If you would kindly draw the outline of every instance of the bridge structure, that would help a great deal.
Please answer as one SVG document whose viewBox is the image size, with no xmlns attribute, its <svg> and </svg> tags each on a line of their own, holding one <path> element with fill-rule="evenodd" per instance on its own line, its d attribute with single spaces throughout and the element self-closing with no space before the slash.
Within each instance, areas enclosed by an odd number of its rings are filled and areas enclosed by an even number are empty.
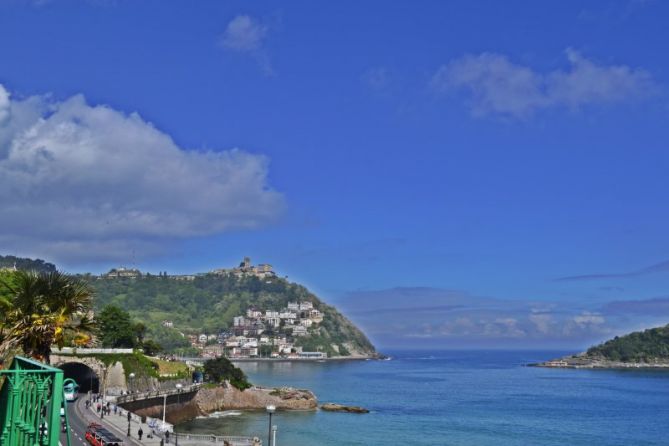
<svg viewBox="0 0 669 446">
<path fill-rule="evenodd" d="M 21 357 L 15 357 L 9 368 L 5 370 L 0 370 L 0 376 L 3 380 L 0 390 L 0 446 L 58 446 L 61 427 L 60 410 L 63 404 L 63 393 L 64 371 L 51 367 L 37 361 Z M 65 415 L 67 445 L 70 446 L 69 429 L 67 425 L 67 415 Z"/>
</svg>

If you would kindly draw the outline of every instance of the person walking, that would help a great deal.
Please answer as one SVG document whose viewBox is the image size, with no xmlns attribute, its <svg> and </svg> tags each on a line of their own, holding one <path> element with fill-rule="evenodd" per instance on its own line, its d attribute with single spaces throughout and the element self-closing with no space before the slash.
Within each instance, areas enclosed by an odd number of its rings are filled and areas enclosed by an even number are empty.
<svg viewBox="0 0 669 446">
<path fill-rule="evenodd" d="M 143 433 L 143 431 L 141 427 L 141 425 L 138 430 L 138 437 L 140 441 L 141 441 Z"/>
</svg>

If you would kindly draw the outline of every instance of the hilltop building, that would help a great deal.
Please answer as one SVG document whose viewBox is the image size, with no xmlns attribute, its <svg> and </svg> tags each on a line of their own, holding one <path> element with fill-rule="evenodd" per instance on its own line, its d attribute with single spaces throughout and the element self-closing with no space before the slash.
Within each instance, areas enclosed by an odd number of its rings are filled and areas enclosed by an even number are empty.
<svg viewBox="0 0 669 446">
<path fill-rule="evenodd" d="M 126 268 L 122 266 L 118 268 L 113 268 L 107 273 L 101 275 L 102 278 L 142 278 L 142 273 L 138 269 L 132 268 Z"/>
<path fill-rule="evenodd" d="M 252 265 L 249 257 L 245 257 L 238 267 L 228 269 L 222 268 L 211 271 L 212 274 L 222 275 L 231 274 L 237 277 L 252 276 L 264 279 L 265 278 L 272 278 L 276 276 L 276 274 L 273 270 L 272 265 L 264 264 Z"/>
</svg>

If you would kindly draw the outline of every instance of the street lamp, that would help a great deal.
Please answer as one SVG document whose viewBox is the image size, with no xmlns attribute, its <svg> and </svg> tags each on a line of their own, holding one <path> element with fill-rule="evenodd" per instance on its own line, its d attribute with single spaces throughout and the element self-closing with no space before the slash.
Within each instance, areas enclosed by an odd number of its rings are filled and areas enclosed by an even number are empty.
<svg viewBox="0 0 669 446">
<path fill-rule="evenodd" d="M 272 427 L 272 446 L 276 446 L 276 438 L 277 426 L 275 425 L 273 426 Z"/>
<path fill-rule="evenodd" d="M 130 437 L 131 435 L 131 414 L 130 410 L 128 410 L 127 417 L 128 423 L 128 427 L 127 436 Z M 135 376 L 135 373 L 130 373 L 129 376 L 130 382 L 130 386 L 132 389 Z"/>
<path fill-rule="evenodd" d="M 177 383 L 176 386 L 177 391 L 178 391 L 177 395 L 178 399 L 177 403 L 179 406 L 180 402 L 180 394 L 182 391 L 183 386 L 181 383 Z M 178 434 L 174 428 L 173 433 L 174 431 L 175 442 L 175 446 L 178 446 Z"/>
<path fill-rule="evenodd" d="M 269 420 L 268 441 L 268 446 L 272 446 L 271 440 L 272 430 L 272 416 L 275 411 L 276 411 L 276 407 L 273 405 L 268 405 L 267 407 L 266 405 L 266 410 L 269 415 Z"/>
</svg>

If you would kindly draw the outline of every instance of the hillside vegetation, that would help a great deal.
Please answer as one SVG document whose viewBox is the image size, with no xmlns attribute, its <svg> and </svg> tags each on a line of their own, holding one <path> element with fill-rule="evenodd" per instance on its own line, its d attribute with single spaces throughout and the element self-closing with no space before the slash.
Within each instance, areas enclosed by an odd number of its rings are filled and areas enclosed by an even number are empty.
<svg viewBox="0 0 669 446">
<path fill-rule="evenodd" d="M 56 266 L 43 260 L 39 259 L 22 258 L 9 255 L 5 256 L 0 255 L 0 269 L 5 268 L 13 269 L 15 267 L 19 270 L 23 270 L 28 271 L 33 270 L 39 272 L 56 272 Z"/>
<path fill-rule="evenodd" d="M 669 360 L 669 325 L 651 329 L 649 329 L 639 332 L 634 332 L 624 336 L 616 337 L 597 346 L 590 348 L 586 353 L 588 357 L 598 358 L 602 358 L 613 361 L 634 362 L 644 362 L 648 363 L 656 361 L 664 361 Z"/>
<path fill-rule="evenodd" d="M 321 350 L 332 356 L 355 354 L 372 354 L 376 350 L 363 333 L 333 307 L 324 303 L 304 287 L 281 278 L 261 279 L 251 276 L 238 278 L 232 275 L 209 275 L 197 276 L 193 281 L 177 280 L 169 277 L 147 275 L 140 278 L 118 278 L 110 279 L 91 277 L 87 278 L 96 291 L 95 306 L 98 311 L 107 305 L 112 304 L 129 311 L 133 317 L 144 322 L 149 329 L 149 337 L 157 340 L 167 351 L 183 346 L 184 340 L 179 333 L 205 333 L 214 334 L 231 327 L 234 316 L 245 314 L 247 308 L 254 306 L 258 308 L 278 310 L 286 307 L 289 302 L 312 302 L 315 308 L 323 312 L 323 321 L 309 329 L 309 334 L 298 339 L 297 343 L 309 351 Z M 175 326 L 172 330 L 160 325 L 163 320 L 171 320 Z"/>
</svg>

